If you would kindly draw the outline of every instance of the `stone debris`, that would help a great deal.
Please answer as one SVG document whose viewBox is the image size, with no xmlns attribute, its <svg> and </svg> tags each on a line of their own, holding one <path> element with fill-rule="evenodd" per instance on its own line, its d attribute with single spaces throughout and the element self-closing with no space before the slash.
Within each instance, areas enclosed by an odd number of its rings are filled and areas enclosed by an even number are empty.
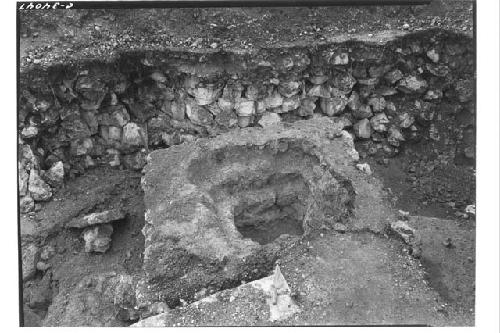
<svg viewBox="0 0 500 333">
<path fill-rule="evenodd" d="M 36 137 L 38 134 L 38 128 L 34 126 L 24 127 L 21 133 L 22 137 L 26 139 L 30 139 Z"/>
<path fill-rule="evenodd" d="M 415 76 L 409 76 L 399 81 L 398 88 L 400 90 L 404 92 L 405 93 L 421 93 L 427 89 L 428 85 L 426 81 L 422 79 L 420 79 Z"/>
<path fill-rule="evenodd" d="M 348 230 L 347 229 L 346 225 L 345 225 L 341 223 L 335 223 L 333 227 L 333 231 L 334 230 L 337 232 L 342 233 L 344 233 Z"/>
<path fill-rule="evenodd" d="M 435 63 L 439 62 L 440 56 L 439 58 L 439 53 L 434 49 L 432 49 L 428 51 L 427 52 L 426 54 L 429 59 L 430 59 Z"/>
<path fill-rule="evenodd" d="M 341 114 L 344 110 L 346 106 L 348 101 L 346 97 L 342 96 L 343 97 L 324 98 L 320 98 L 320 106 L 323 113 L 331 117 L 334 116 Z"/>
<path fill-rule="evenodd" d="M 372 171 L 369 165 L 370 164 L 364 163 L 360 163 L 362 164 L 357 164 L 356 167 L 359 170 L 367 174 L 367 175 L 371 175 L 372 173 Z"/>
<path fill-rule="evenodd" d="M 366 119 L 372 117 L 373 114 L 372 111 L 371 107 L 368 105 L 360 105 L 357 109 L 352 111 L 353 116 L 358 119 Z"/>
<path fill-rule="evenodd" d="M 395 127 L 390 127 L 388 133 L 388 141 L 392 146 L 399 147 L 400 143 L 400 142 L 405 141 L 405 139 L 403 135 L 399 129 Z"/>
<path fill-rule="evenodd" d="M 465 213 L 468 214 L 476 215 L 476 210 L 475 205 L 467 205 L 465 209 Z"/>
<path fill-rule="evenodd" d="M 50 169 L 46 172 L 44 173 L 43 177 L 46 182 L 50 185 L 54 187 L 57 187 L 62 185 L 63 184 L 64 176 L 64 165 L 62 161 L 57 161 L 59 162 L 54 163 Z"/>
<path fill-rule="evenodd" d="M 221 89 L 217 89 L 212 85 L 207 85 L 207 87 L 199 87 L 193 90 L 192 94 L 195 98 L 196 102 L 201 106 L 209 105 L 217 100 L 221 92 Z"/>
<path fill-rule="evenodd" d="M 84 240 L 85 244 L 84 250 L 88 253 L 91 252 L 105 253 L 109 248 L 111 244 L 111 236 L 113 232 L 113 226 L 110 224 L 104 224 L 86 228 L 82 233 L 82 236 Z"/>
<path fill-rule="evenodd" d="M 130 326 L 133 327 L 164 327 L 168 326 L 169 322 L 169 317 L 167 313 L 163 313 L 158 315 L 153 316 L 143 319 L 132 325 Z"/>
<path fill-rule="evenodd" d="M 399 115 L 399 126 L 402 128 L 408 128 L 412 126 L 415 120 L 413 116 L 407 112 L 403 113 L 404 114 Z"/>
<path fill-rule="evenodd" d="M 357 138 L 365 139 L 369 139 L 370 138 L 372 133 L 372 130 L 369 119 L 363 119 L 353 125 L 353 129 L 354 133 Z"/>
<path fill-rule="evenodd" d="M 52 191 L 49 185 L 43 181 L 38 172 L 34 168 L 30 172 L 29 180 L 28 191 L 31 197 L 36 201 L 48 201 L 52 196 Z"/>
<path fill-rule="evenodd" d="M 123 127 L 123 132 L 122 143 L 126 145 L 133 146 L 144 146 L 146 141 L 146 139 L 144 131 L 141 126 L 135 123 L 131 122 L 130 122 Z"/>
<path fill-rule="evenodd" d="M 264 128 L 272 126 L 280 123 L 281 121 L 281 119 L 279 115 L 275 113 L 265 113 L 261 118 L 258 123 Z"/>
<path fill-rule="evenodd" d="M 421 237 L 416 230 L 409 226 L 407 222 L 400 220 L 393 222 L 391 222 L 390 227 L 391 231 L 400 237 L 404 242 L 410 246 L 411 250 L 411 255 L 416 258 L 419 258 L 422 252 L 422 244 Z"/>
<path fill-rule="evenodd" d="M 22 259 L 22 277 L 23 281 L 31 279 L 36 273 L 36 264 L 38 259 L 39 253 L 39 249 L 37 245 L 33 243 L 25 244 L 21 245 Z"/>
<path fill-rule="evenodd" d="M 126 212 L 119 208 L 115 209 L 112 209 L 96 213 L 94 213 L 78 218 L 73 219 L 68 223 L 66 227 L 71 228 L 84 228 L 100 224 L 104 224 L 124 219 L 126 216 Z"/>
<path fill-rule="evenodd" d="M 20 199 L 19 208 L 21 213 L 27 213 L 33 211 L 35 207 L 35 203 L 33 199 L 29 196 L 25 196 Z"/>
<path fill-rule="evenodd" d="M 372 117 L 370 120 L 371 127 L 376 131 L 379 132 L 386 132 L 387 130 L 387 124 L 390 124 L 389 120 L 385 114 L 386 113 L 379 113 Z"/>
</svg>

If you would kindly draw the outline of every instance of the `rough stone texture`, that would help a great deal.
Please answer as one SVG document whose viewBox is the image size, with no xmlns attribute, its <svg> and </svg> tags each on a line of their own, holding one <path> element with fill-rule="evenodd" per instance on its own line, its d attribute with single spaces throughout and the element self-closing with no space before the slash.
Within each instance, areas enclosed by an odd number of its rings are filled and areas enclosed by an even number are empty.
<svg viewBox="0 0 500 333">
<path fill-rule="evenodd" d="M 125 218 L 126 214 L 121 208 L 115 208 L 117 209 L 112 209 L 100 212 L 87 215 L 80 218 L 76 218 L 70 221 L 66 226 L 72 228 L 83 228 L 100 224 L 104 224 L 123 219 Z"/>
<path fill-rule="evenodd" d="M 107 327 L 124 325 L 121 319 L 130 320 L 130 313 L 133 312 L 133 305 L 135 301 L 134 289 L 136 282 L 133 277 L 125 274 L 121 274 L 114 272 L 109 272 L 100 274 L 90 275 L 78 282 L 75 287 L 66 293 L 58 293 L 54 299 L 49 309 L 47 317 L 43 321 L 43 326 L 69 326 L 73 327 L 80 326 L 102 326 Z M 119 318 L 123 316 L 127 318 Z"/>
<path fill-rule="evenodd" d="M 39 175 L 38 171 L 32 169 L 30 172 L 28 190 L 32 198 L 36 201 L 45 201 L 49 200 L 52 196 L 52 191 L 49 185 L 43 181 Z"/>
<path fill-rule="evenodd" d="M 22 249 L 22 277 L 23 281 L 30 279 L 36 274 L 36 264 L 38 257 L 39 253 L 39 249 L 37 245 L 33 243 L 23 244 Z"/>
<path fill-rule="evenodd" d="M 106 252 L 109 248 L 111 244 L 111 235 L 113 231 L 113 226 L 110 224 L 102 224 L 94 227 L 88 227 L 83 231 L 82 236 L 85 242 L 85 252 L 95 252 L 102 253 Z"/>
<path fill-rule="evenodd" d="M 144 173 L 143 186 L 145 194 L 146 211 L 144 268 L 151 291 L 168 296 L 167 303 L 173 302 L 172 297 L 189 298 L 200 288 L 236 280 L 259 277 L 259 268 L 268 267 L 275 257 L 277 249 L 282 242 L 290 237 L 282 237 L 273 242 L 275 230 L 264 231 L 264 237 L 251 228 L 258 223 L 264 223 L 264 228 L 285 216 L 301 221 L 296 234 L 306 233 L 342 220 L 349 214 L 351 195 L 350 186 L 336 172 L 336 164 L 349 164 L 348 145 L 341 138 L 331 142 L 325 138 L 326 133 L 340 133 L 340 125 L 324 119 L 318 119 L 307 122 L 297 122 L 288 128 L 247 129 L 208 140 L 199 140 L 195 143 L 152 152 Z M 319 161 L 325 158 L 325 144 L 335 151 L 335 162 L 331 161 L 324 165 Z M 241 231 L 249 237 L 256 237 L 257 241 L 242 237 Z"/>
<path fill-rule="evenodd" d="M 392 222 L 390 226 L 391 231 L 398 235 L 405 243 L 411 246 L 411 253 L 414 257 L 419 258 L 422 252 L 422 242 L 420 234 L 413 228 L 409 226 L 407 222 L 399 220 L 398 221 Z"/>
<path fill-rule="evenodd" d="M 19 208 L 22 214 L 23 213 L 27 213 L 33 210 L 35 206 L 34 199 L 29 196 L 25 196 L 20 199 Z"/>
<path fill-rule="evenodd" d="M 210 308 L 217 307 L 219 311 L 224 311 L 230 316 L 235 317 L 239 316 L 238 311 L 243 308 L 246 308 L 245 315 L 250 318 L 254 317 L 258 317 L 262 318 L 262 323 L 266 323 L 281 322 L 300 312 L 299 308 L 291 297 L 291 289 L 277 265 L 273 274 L 269 276 L 247 283 L 241 285 L 236 288 L 226 290 L 216 293 L 190 304 L 185 308 L 181 308 L 144 319 L 131 326 L 134 327 L 161 327 L 174 326 L 178 323 L 183 322 L 185 314 L 196 317 L 208 312 Z M 203 325 L 203 322 L 191 322 L 192 325 Z"/>
<path fill-rule="evenodd" d="M 367 119 L 363 119 L 353 125 L 353 129 L 354 133 L 357 138 L 365 139 L 369 139 L 371 136 L 372 131 L 370 123 L 371 122 Z"/>
<path fill-rule="evenodd" d="M 275 113 L 268 113 L 264 115 L 261 118 L 258 123 L 264 128 L 278 124 L 281 122 L 281 119 L 279 115 Z"/>
<path fill-rule="evenodd" d="M 64 178 L 64 167 L 63 162 L 59 161 L 58 161 L 46 172 L 45 172 L 43 177 L 48 184 L 54 187 L 56 187 L 62 185 Z"/>
<path fill-rule="evenodd" d="M 128 158 L 142 149 L 152 149 L 163 144 L 169 146 L 182 143 L 185 138 L 205 137 L 228 130 L 236 126 L 245 127 L 255 125 L 260 116 L 269 112 L 282 114 L 285 121 L 309 117 L 320 111 L 328 115 L 344 114 L 351 120 L 368 118 L 379 112 L 391 113 L 391 125 L 399 125 L 394 105 L 402 98 L 417 102 L 421 100 L 430 101 L 426 109 L 440 109 L 443 102 L 473 103 L 474 91 L 474 53 L 472 40 L 463 36 L 437 30 L 417 33 L 405 33 L 385 32 L 372 35 L 343 35 L 317 45 L 295 45 L 251 50 L 215 49 L 167 49 L 136 52 L 123 52 L 117 59 L 105 63 L 83 62 L 78 66 L 64 65 L 49 76 L 42 68 L 22 73 L 19 127 L 19 138 L 36 127 L 39 133 L 28 139 L 34 150 L 42 147 L 44 155 L 52 155 L 50 165 L 60 160 L 65 164 L 65 171 L 80 173 L 91 167 L 107 164 L 135 169 L 141 163 L 123 163 L 123 159 L 133 161 L 136 156 Z M 421 110 L 409 110 L 410 118 L 436 121 L 419 115 Z M 414 131 L 416 136 L 426 135 L 426 126 L 417 126 Z M 373 137 L 376 142 L 386 141 L 386 136 Z M 251 111 L 249 100 L 254 102 L 255 112 Z M 437 53 L 440 61 L 434 63 Z M 346 108 L 344 98 L 349 98 Z M 53 92 L 46 87 L 55 87 Z"/>
</svg>

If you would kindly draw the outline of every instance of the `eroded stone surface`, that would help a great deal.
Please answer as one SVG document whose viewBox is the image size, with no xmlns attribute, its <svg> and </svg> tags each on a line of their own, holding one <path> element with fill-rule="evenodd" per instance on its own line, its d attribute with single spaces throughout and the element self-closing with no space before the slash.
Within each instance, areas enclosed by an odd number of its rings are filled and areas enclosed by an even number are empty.
<svg viewBox="0 0 500 333">
<path fill-rule="evenodd" d="M 146 211 L 144 270 L 152 289 L 169 296 L 190 297 L 198 287 L 209 287 L 211 283 L 227 283 L 239 279 L 258 278 L 272 263 L 280 247 L 291 236 L 282 236 L 283 233 L 299 236 L 344 220 L 349 214 L 352 195 L 349 182 L 336 174 L 337 165 L 351 165 L 350 145 L 341 138 L 341 126 L 328 120 L 319 119 L 295 123 L 289 127 L 273 127 L 269 130 L 256 128 L 247 129 L 214 138 L 151 153 L 143 181 L 145 195 Z M 326 134 L 340 137 L 331 142 Z M 325 155 L 333 158 L 326 163 Z M 331 153 L 327 148 L 335 151 L 335 159 Z"/>
</svg>

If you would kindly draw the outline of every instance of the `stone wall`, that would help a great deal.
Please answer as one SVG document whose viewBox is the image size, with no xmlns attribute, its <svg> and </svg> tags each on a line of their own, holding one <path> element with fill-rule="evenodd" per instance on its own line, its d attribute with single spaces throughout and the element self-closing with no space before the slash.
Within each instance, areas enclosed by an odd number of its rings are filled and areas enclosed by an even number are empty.
<svg viewBox="0 0 500 333">
<path fill-rule="evenodd" d="M 438 30 L 399 36 L 387 34 L 340 39 L 311 46 L 293 45 L 248 51 L 231 50 L 223 51 L 212 50 L 190 51 L 179 49 L 147 50 L 122 54 L 116 59 L 104 59 L 32 69 L 21 73 L 20 82 L 18 118 L 19 148 L 19 177 L 22 213 L 32 210 L 36 202 L 50 200 L 53 193 L 67 177 L 74 177 L 90 168 L 102 165 L 141 170 L 149 151 L 216 135 L 238 127 L 259 126 L 323 116 L 335 118 L 365 144 L 369 153 L 397 154 L 405 143 L 424 137 L 439 141 L 439 127 L 434 123 L 444 117 L 462 112 L 475 113 L 475 64 L 474 43 L 470 38 Z M 457 153 L 474 155 L 474 147 L 463 147 Z M 464 135 L 458 127 L 454 143 L 458 147 Z"/>
</svg>

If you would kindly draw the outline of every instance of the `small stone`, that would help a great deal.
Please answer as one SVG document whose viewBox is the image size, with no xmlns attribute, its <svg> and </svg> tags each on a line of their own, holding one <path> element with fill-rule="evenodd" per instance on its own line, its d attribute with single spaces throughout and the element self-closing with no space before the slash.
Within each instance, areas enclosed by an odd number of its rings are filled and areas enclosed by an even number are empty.
<svg viewBox="0 0 500 333">
<path fill-rule="evenodd" d="M 320 106 L 324 114 L 325 114 L 331 117 L 342 113 L 344 110 L 346 106 L 348 101 L 347 98 L 343 97 L 335 97 L 333 98 L 321 98 L 320 101 Z"/>
<path fill-rule="evenodd" d="M 408 220 L 410 215 L 410 213 L 408 211 L 398 210 L 398 217 L 402 220 Z"/>
<path fill-rule="evenodd" d="M 356 164 L 356 168 L 361 171 L 367 174 L 367 175 L 371 175 L 372 173 L 371 169 L 369 165 L 370 164 L 364 163 L 359 163 L 361 164 Z"/>
<path fill-rule="evenodd" d="M 39 261 L 36 265 L 36 269 L 43 272 L 49 269 L 51 266 L 50 264 L 42 261 Z"/>
<path fill-rule="evenodd" d="M 354 133 L 357 138 L 365 139 L 369 139 L 371 136 L 372 131 L 370 123 L 371 122 L 367 119 L 362 119 L 353 125 L 353 129 Z"/>
<path fill-rule="evenodd" d="M 370 119 L 370 123 L 373 129 L 378 132 L 383 132 L 387 131 L 387 127 L 386 125 L 390 122 L 385 114 L 386 113 L 379 113 L 374 116 Z"/>
<path fill-rule="evenodd" d="M 398 116 L 399 120 L 399 126 L 402 128 L 408 128 L 412 126 L 415 120 L 413 116 L 407 112 L 406 112 Z"/>
<path fill-rule="evenodd" d="M 381 112 L 385 109 L 386 105 L 386 102 L 384 98 L 382 97 L 373 97 L 369 99 L 368 100 L 367 104 L 370 105 L 374 113 L 375 112 Z"/>
<path fill-rule="evenodd" d="M 347 230 L 347 228 L 344 224 L 340 223 L 336 223 L 333 225 L 333 229 L 337 232 L 341 233 L 345 233 Z"/>
<path fill-rule="evenodd" d="M 133 146 L 144 146 L 146 141 L 146 139 L 144 131 L 141 126 L 135 123 L 131 122 L 130 122 L 123 127 L 123 132 L 122 143 L 126 145 Z"/>
<path fill-rule="evenodd" d="M 283 113 L 289 112 L 295 110 L 299 108 L 301 104 L 301 101 L 300 96 L 296 95 L 289 98 L 285 98 L 282 105 L 280 109 L 276 109 L 276 112 Z"/>
<path fill-rule="evenodd" d="M 359 94 L 356 92 L 352 92 L 348 100 L 347 106 L 353 111 L 354 111 L 358 110 L 361 106 L 362 105 L 359 98 Z"/>
<path fill-rule="evenodd" d="M 55 187 L 62 185 L 64 180 L 64 165 L 62 161 L 57 161 L 59 162 L 54 163 L 50 169 L 44 174 L 44 178 L 47 183 L 52 186 Z"/>
<path fill-rule="evenodd" d="M 261 118 L 258 123 L 264 128 L 272 126 L 280 123 L 281 121 L 281 119 L 279 115 L 275 113 L 265 113 Z"/>
<path fill-rule="evenodd" d="M 336 54 L 333 58 L 333 64 L 336 65 L 344 65 L 348 64 L 349 60 L 349 58 L 348 53 L 338 53 L 340 54 Z"/>
<path fill-rule="evenodd" d="M 105 224 L 87 228 L 83 231 L 82 235 L 85 242 L 85 252 L 92 252 L 105 253 L 109 249 L 111 242 L 111 235 L 113 231 L 113 226 L 110 224 Z"/>
<path fill-rule="evenodd" d="M 48 245 L 44 247 L 43 248 L 40 254 L 40 259 L 43 260 L 47 261 L 48 260 L 54 255 L 55 251 L 53 247 L 49 245 Z"/>
<path fill-rule="evenodd" d="M 255 101 L 251 100 L 243 99 L 241 99 L 236 103 L 235 108 L 236 114 L 240 117 L 247 117 L 251 116 L 255 114 Z"/>
<path fill-rule="evenodd" d="M 368 105 L 360 105 L 357 109 L 352 111 L 352 114 L 355 118 L 360 119 L 365 119 L 371 117 L 373 114 L 370 106 Z"/>
<path fill-rule="evenodd" d="M 285 97 L 285 98 L 289 98 L 293 96 L 298 94 L 301 85 L 299 82 L 295 81 L 288 81 L 290 82 L 286 82 L 280 83 L 280 84 L 278 88 L 279 93 Z"/>
<path fill-rule="evenodd" d="M 463 103 L 470 101 L 474 98 L 475 90 L 474 82 L 471 80 L 458 80 L 455 85 L 455 89 L 458 95 L 459 101 Z"/>
<path fill-rule="evenodd" d="M 76 218 L 70 221 L 67 225 L 67 227 L 72 228 L 84 228 L 95 225 L 100 224 L 104 224 L 124 219 L 126 217 L 126 213 L 121 209 L 112 209 L 90 214 L 80 218 Z"/>
<path fill-rule="evenodd" d="M 31 279 L 36 273 L 36 263 L 39 252 L 39 248 L 33 243 L 29 243 L 31 244 L 21 246 L 22 258 L 22 277 L 24 281 Z"/>
<path fill-rule="evenodd" d="M 476 210 L 475 205 L 467 205 L 465 209 L 465 213 L 468 214 L 476 215 Z"/>
<path fill-rule="evenodd" d="M 404 221 L 399 220 L 391 223 L 390 226 L 391 231 L 400 237 L 407 244 L 411 246 L 411 255 L 416 258 L 420 258 L 422 251 L 422 244 L 421 237 L 416 230 L 412 228 Z"/>
<path fill-rule="evenodd" d="M 432 50 L 427 51 L 427 57 L 435 63 L 439 62 L 439 57 L 440 59 L 438 52 L 434 49 L 430 49 Z"/>
<path fill-rule="evenodd" d="M 223 98 L 219 98 L 217 102 L 218 105 L 220 109 L 224 112 L 229 112 L 233 110 L 234 108 L 234 103 L 231 101 L 227 99 Z"/>
<path fill-rule="evenodd" d="M 408 76 L 400 81 L 397 88 L 405 93 L 421 93 L 427 89 L 428 85 L 426 81 L 422 79 L 420 79 L 415 76 Z"/>
<path fill-rule="evenodd" d="M 34 126 L 31 126 L 23 128 L 21 135 L 24 139 L 30 139 L 36 137 L 38 134 L 38 128 Z"/>
<path fill-rule="evenodd" d="M 424 96 L 424 99 L 427 100 L 434 100 L 439 99 L 443 97 L 443 92 L 439 90 L 428 90 Z"/>
<path fill-rule="evenodd" d="M 19 208 L 21 213 L 28 213 L 34 210 L 35 204 L 33 198 L 32 198 L 29 196 L 25 196 L 20 199 Z"/>
<path fill-rule="evenodd" d="M 181 100 L 174 100 L 169 104 L 170 108 L 170 115 L 171 113 L 173 119 L 176 120 L 181 121 L 185 119 L 186 104 Z M 163 107 L 162 110 L 164 110 Z"/>
<path fill-rule="evenodd" d="M 152 79 L 157 82 L 161 83 L 165 83 L 167 80 L 166 76 L 161 72 L 157 71 L 155 72 L 154 72 L 150 75 L 151 79 Z"/>
<path fill-rule="evenodd" d="M 49 200 L 52 196 L 52 192 L 50 186 L 41 179 L 38 173 L 34 168 L 30 172 L 28 190 L 32 198 L 36 201 L 45 201 Z"/>
<path fill-rule="evenodd" d="M 242 128 L 248 127 L 252 121 L 252 116 L 237 116 L 237 122 L 239 127 Z"/>
<path fill-rule="evenodd" d="M 280 107 L 283 103 L 283 97 L 276 91 L 274 91 L 271 95 L 265 98 L 264 99 L 265 108 L 267 109 Z"/>
<path fill-rule="evenodd" d="M 303 117 L 308 116 L 312 116 L 316 107 L 316 98 L 309 98 L 311 97 L 302 99 L 300 108 L 298 110 L 298 114 Z"/>
<path fill-rule="evenodd" d="M 393 126 L 393 127 L 390 128 L 388 132 L 388 142 L 393 146 L 397 147 L 399 146 L 401 141 L 405 141 L 405 139 L 403 135 L 399 129 Z"/>
<path fill-rule="evenodd" d="M 199 87 L 193 90 L 192 89 L 192 94 L 195 98 L 195 99 L 198 104 L 198 105 L 203 106 L 210 104 L 216 101 L 220 95 L 221 91 L 221 89 L 215 88 L 215 86 L 210 84 L 205 87 Z"/>
<path fill-rule="evenodd" d="M 313 97 L 330 98 L 331 96 L 330 91 L 323 85 L 318 85 L 311 87 L 309 91 L 308 90 L 307 95 Z"/>
<path fill-rule="evenodd" d="M 315 85 L 321 85 L 327 81 L 328 80 L 328 76 L 324 75 L 313 75 L 315 76 L 311 76 L 309 79 L 310 82 Z"/>
</svg>

